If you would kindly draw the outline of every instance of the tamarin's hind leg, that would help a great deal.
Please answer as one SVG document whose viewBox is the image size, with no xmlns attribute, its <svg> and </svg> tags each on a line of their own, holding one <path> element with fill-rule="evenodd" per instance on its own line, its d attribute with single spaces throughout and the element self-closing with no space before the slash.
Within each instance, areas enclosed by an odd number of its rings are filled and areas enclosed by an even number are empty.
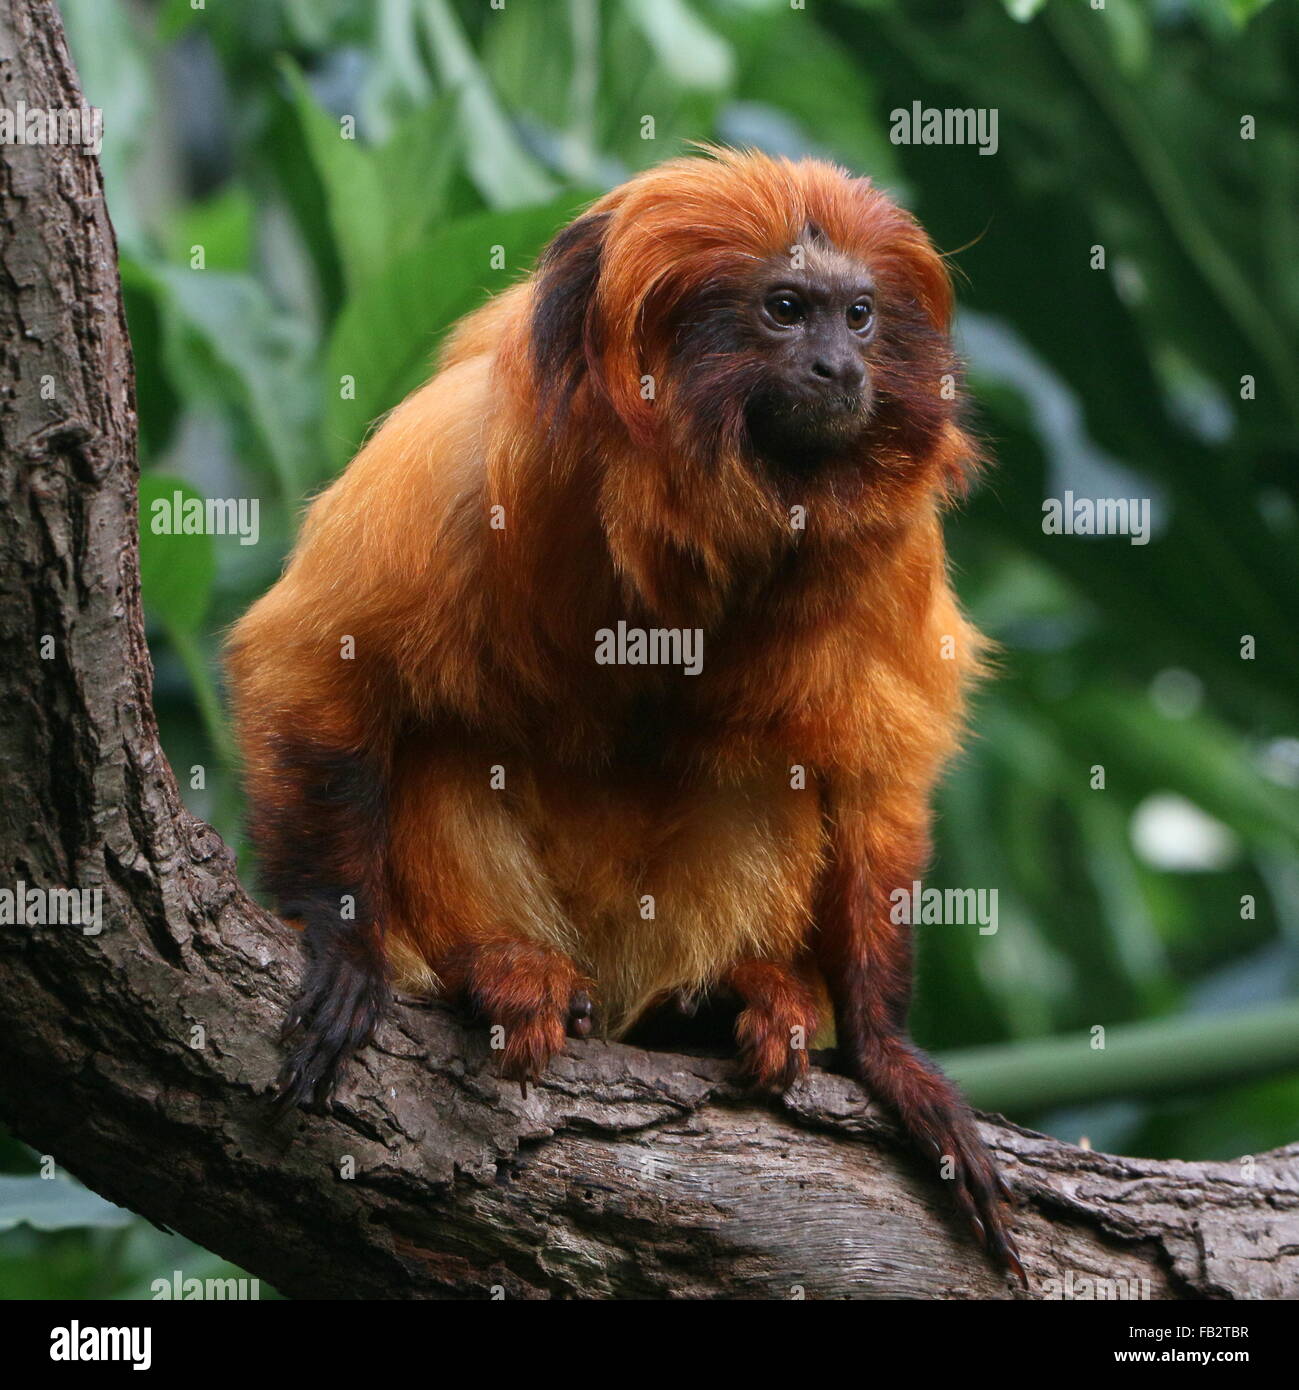
<svg viewBox="0 0 1299 1390">
<path fill-rule="evenodd" d="M 840 1058 L 846 1069 L 894 1113 L 908 1139 L 952 1182 L 956 1201 L 980 1244 L 1027 1286 L 1008 1218 L 1011 1193 L 977 1130 L 972 1112 L 952 1084 L 906 1036 L 912 974 L 910 926 L 892 921 L 889 890 L 912 881 L 925 858 L 921 837 L 857 826 L 848 835 L 838 826 L 834 856 L 823 887 L 818 914 L 817 955 L 833 1001 Z"/>
<path fill-rule="evenodd" d="M 520 1082 L 526 1093 L 526 1081 L 539 1079 L 553 1055 L 562 1049 L 566 1036 L 589 1037 L 592 1021 L 592 984 L 565 955 L 549 947 L 519 938 L 501 936 L 461 943 L 437 964 L 437 972 L 448 994 L 463 999 L 488 1025 L 501 1028 L 499 1073 L 503 1078 Z"/>
<path fill-rule="evenodd" d="M 371 1039 L 389 999 L 381 926 L 385 807 L 381 780 L 361 757 L 311 744 L 281 741 L 275 747 L 274 779 L 261 797 L 255 785 L 250 830 L 259 855 L 262 880 L 280 915 L 302 923 L 308 960 L 300 993 L 287 1015 L 283 1036 L 287 1049 L 276 1102 L 281 1109 L 328 1099 L 349 1059 Z"/>
<path fill-rule="evenodd" d="M 741 1070 L 760 1088 L 784 1091 L 808 1071 L 808 1050 L 821 1020 L 817 994 L 804 973 L 795 965 L 753 959 L 733 967 L 722 981 L 740 995 L 745 1005 L 735 1024 Z"/>
</svg>

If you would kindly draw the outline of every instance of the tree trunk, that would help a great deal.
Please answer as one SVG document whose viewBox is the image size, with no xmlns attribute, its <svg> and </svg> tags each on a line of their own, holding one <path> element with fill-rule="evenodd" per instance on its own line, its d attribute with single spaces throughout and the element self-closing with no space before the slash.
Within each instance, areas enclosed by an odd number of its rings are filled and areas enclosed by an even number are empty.
<svg viewBox="0 0 1299 1390">
<path fill-rule="evenodd" d="M 331 1113 L 271 1122 L 266 1094 L 278 1067 L 277 1027 L 300 970 L 298 939 L 245 896 L 226 845 L 185 811 L 157 739 L 138 588 L 134 408 L 130 356 L 98 163 L 75 147 L 0 146 L 3 284 L 0 288 L 0 641 L 0 887 L 102 889 L 105 926 L 0 926 L 0 1112 L 20 1136 L 102 1194 L 202 1243 L 291 1295 L 369 1297 L 491 1296 L 1013 1297 L 1015 1292 L 963 1235 L 941 1186 L 899 1149 L 894 1131 L 856 1084 L 817 1070 L 782 1101 L 757 1101 L 734 1086 L 730 1062 L 576 1041 L 526 1099 L 494 1078 L 485 1038 L 436 1005 L 402 1002 L 357 1065 Z M 1299 1146 L 1239 1164 L 1161 1162 L 1108 1158 L 990 1119 L 983 1134 L 1002 1159 L 1020 1203 L 1016 1230 L 1035 1296 L 1281 1297 L 1299 1292 Z M 0 84 L 4 106 L 75 107 L 82 101 L 52 0 L 0 0 Z"/>
</svg>

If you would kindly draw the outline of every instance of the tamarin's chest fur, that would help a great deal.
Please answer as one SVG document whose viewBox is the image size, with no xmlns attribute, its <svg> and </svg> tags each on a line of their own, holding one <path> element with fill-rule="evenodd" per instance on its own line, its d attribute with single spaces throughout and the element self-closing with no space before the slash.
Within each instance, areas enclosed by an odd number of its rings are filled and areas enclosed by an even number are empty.
<svg viewBox="0 0 1299 1390">
<path fill-rule="evenodd" d="M 504 784 L 494 791 L 483 775 L 493 766 L 485 747 L 469 746 L 410 763 L 400 774 L 396 813 L 424 843 L 428 860 L 398 855 L 397 865 L 437 863 L 439 883 L 419 870 L 401 872 L 390 929 L 417 959 L 409 985 L 428 983 L 424 970 L 445 949 L 444 926 L 509 920 L 533 939 L 562 950 L 594 981 L 605 1025 L 616 1036 L 657 998 L 669 992 L 694 993 L 705 990 L 733 963 L 747 958 L 793 960 L 806 939 L 825 840 L 817 786 L 794 789 L 789 768 L 773 766 L 727 782 L 681 782 L 635 773 L 584 774 L 546 760 L 505 766 Z M 458 810 L 449 811 L 447 780 L 459 781 Z M 449 864 L 455 864 L 454 883 L 446 882 Z"/>
<path fill-rule="evenodd" d="M 822 778 L 890 784 L 900 778 L 922 796 L 955 743 L 962 685 L 976 656 L 973 637 L 948 588 L 936 511 L 920 510 L 911 525 L 840 537 L 764 535 L 732 568 L 739 574 L 722 606 L 694 606 L 689 582 L 670 592 L 673 575 L 692 571 L 688 556 L 657 556 L 662 611 L 626 604 L 620 561 L 580 500 L 582 477 L 508 510 L 503 532 L 485 523 L 498 496 L 479 463 L 466 398 L 489 395 L 492 362 L 475 358 L 444 372 L 391 416 L 349 470 L 314 503 L 287 573 L 241 622 L 232 652 L 253 789 L 270 803 L 281 797 L 276 745 L 297 724 L 338 745 L 383 748 L 384 846 L 359 842 L 356 855 L 375 854 L 384 948 L 399 988 L 437 989 L 441 960 L 461 943 L 504 930 L 560 948 L 594 978 L 605 1023 L 616 1034 L 662 993 L 704 990 L 737 959 L 794 960 L 808 940 L 825 848 Z M 596 664 L 596 634 L 627 613 L 635 623 L 699 627 L 703 657 L 698 675 L 677 668 Z M 241 663 L 242 649 L 255 645 L 263 661 Z"/>
<path fill-rule="evenodd" d="M 600 627 L 598 565 L 586 595 L 550 630 L 548 652 L 493 650 L 483 663 L 515 693 L 529 689 L 527 672 L 511 671 L 511 661 L 552 663 L 561 673 L 543 699 L 517 698 L 499 708 L 485 695 L 473 716 L 451 727 L 417 721 L 396 744 L 390 807 L 392 843 L 388 930 L 402 986 L 435 988 L 439 959 L 456 940 L 504 922 L 566 953 L 595 982 L 604 1024 L 615 1037 L 664 995 L 705 993 L 736 960 L 795 961 L 806 957 L 828 845 L 822 775 L 923 784 L 950 751 L 969 642 L 926 531 L 911 544 L 894 536 L 870 555 L 876 572 L 860 574 L 829 605 L 813 586 L 821 568 L 786 557 L 773 581 L 702 629 L 701 671 L 594 664 L 594 634 Z"/>
</svg>

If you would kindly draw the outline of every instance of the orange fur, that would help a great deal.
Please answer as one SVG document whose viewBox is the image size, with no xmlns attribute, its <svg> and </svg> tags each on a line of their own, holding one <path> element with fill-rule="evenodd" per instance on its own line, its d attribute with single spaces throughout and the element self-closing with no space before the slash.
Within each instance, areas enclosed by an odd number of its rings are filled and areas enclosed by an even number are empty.
<svg viewBox="0 0 1299 1390">
<path fill-rule="evenodd" d="M 930 790 L 959 741 L 964 691 L 980 668 L 981 639 L 961 614 L 949 584 L 939 512 L 976 455 L 950 400 L 949 278 L 921 228 L 877 189 L 828 165 L 721 151 L 662 164 L 607 195 L 556 241 L 534 274 L 463 321 L 432 380 L 397 407 L 310 511 L 285 574 L 236 627 L 229 662 L 252 804 L 266 809 L 260 844 L 284 882 L 301 873 L 285 844 L 295 815 L 319 815 L 302 783 L 325 777 L 296 741 L 328 749 L 382 798 L 369 844 L 320 833 L 328 889 L 380 869 L 370 902 L 388 977 L 399 987 L 471 992 L 495 1021 L 529 1027 L 510 1074 L 535 1072 L 562 1040 L 567 991 L 588 980 L 611 1031 L 622 1032 L 657 999 L 731 984 L 748 1002 L 739 1033 L 750 1068 L 766 1084 L 789 1084 L 804 1062 L 783 1055 L 791 1028 L 814 1026 L 827 988 L 859 1071 L 904 1025 L 905 1003 L 874 996 L 878 970 L 910 979 L 904 951 L 881 920 L 880 897 L 922 870 Z M 878 424 L 865 444 L 797 484 L 772 482 L 737 443 L 738 405 L 727 362 L 708 362 L 709 397 L 674 353 L 676 326 L 702 289 L 742 278 L 762 259 L 785 254 L 809 224 L 875 275 L 881 298 Z M 703 629 L 703 672 L 594 663 L 595 632 L 618 623 Z M 356 1012 L 325 1015 L 343 1055 L 365 1040 L 366 1022 Z M 324 976 L 306 1013 L 328 1009 Z M 791 526 L 792 506 L 806 508 L 805 529 Z"/>
</svg>

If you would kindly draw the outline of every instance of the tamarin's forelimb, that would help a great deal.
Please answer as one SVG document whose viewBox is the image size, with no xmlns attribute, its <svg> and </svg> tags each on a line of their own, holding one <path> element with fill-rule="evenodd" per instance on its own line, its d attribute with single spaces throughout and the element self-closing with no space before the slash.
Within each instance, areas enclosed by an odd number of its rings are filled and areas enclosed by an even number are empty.
<svg viewBox="0 0 1299 1390">
<path fill-rule="evenodd" d="M 383 778 L 366 758 L 304 741 L 281 739 L 273 752 L 277 795 L 259 800 L 252 829 L 260 854 L 261 881 L 283 917 L 301 923 L 308 960 L 300 993 L 287 1015 L 283 1035 L 288 1050 L 278 1084 L 277 1105 L 285 1110 L 306 1102 L 324 1103 L 347 1062 L 372 1036 L 390 998 L 382 936 L 382 874 L 386 816 Z"/>
<path fill-rule="evenodd" d="M 739 995 L 745 1006 L 734 1023 L 741 1071 L 755 1084 L 764 1090 L 785 1091 L 808 1070 L 808 1053 L 820 1023 L 820 1001 L 802 967 L 770 961 L 746 961 L 733 968 L 722 981 Z"/>
<path fill-rule="evenodd" d="M 526 1082 L 539 1080 L 553 1055 L 561 1051 L 567 1036 L 586 1038 L 592 1030 L 592 984 L 561 952 L 521 938 L 503 934 L 463 942 L 438 963 L 438 976 L 447 995 L 460 998 L 489 1026 L 492 1045 L 499 1052 L 498 1071 L 503 1079 L 520 1081 L 526 1097 Z"/>
</svg>

